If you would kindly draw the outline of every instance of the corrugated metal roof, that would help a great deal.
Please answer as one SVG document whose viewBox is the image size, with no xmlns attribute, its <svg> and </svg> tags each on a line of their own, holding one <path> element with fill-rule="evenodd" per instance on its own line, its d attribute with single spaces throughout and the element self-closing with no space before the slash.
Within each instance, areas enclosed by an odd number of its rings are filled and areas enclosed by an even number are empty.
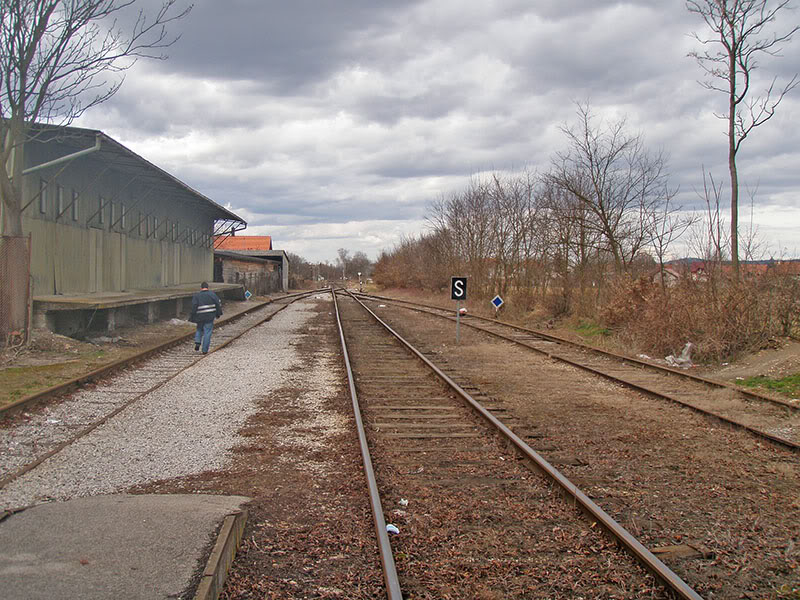
<svg viewBox="0 0 800 600">
<path fill-rule="evenodd" d="M 271 236 L 237 236 L 220 236 L 215 239 L 214 247 L 219 250 L 238 251 L 267 251 L 272 250 L 272 245 Z"/>
<path fill-rule="evenodd" d="M 162 169 L 135 153 L 101 131 L 74 127 L 60 127 L 38 124 L 32 127 L 31 134 L 37 142 L 55 141 L 73 151 L 79 151 L 93 146 L 97 137 L 101 140 L 100 150 L 93 155 L 107 163 L 110 168 L 135 177 L 140 181 L 157 189 L 165 200 L 172 200 L 185 203 L 217 219 L 238 222 L 246 225 L 245 220 L 210 199 Z"/>
</svg>

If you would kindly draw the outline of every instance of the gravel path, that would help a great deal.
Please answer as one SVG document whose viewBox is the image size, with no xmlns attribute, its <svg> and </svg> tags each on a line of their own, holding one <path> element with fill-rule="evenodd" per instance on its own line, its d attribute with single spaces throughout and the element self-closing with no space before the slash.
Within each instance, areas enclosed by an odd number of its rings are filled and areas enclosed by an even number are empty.
<svg viewBox="0 0 800 600">
<path fill-rule="evenodd" d="M 114 493 L 134 485 L 218 469 L 230 461 L 230 450 L 242 440 L 236 433 L 257 407 L 256 400 L 286 385 L 292 368 L 299 366 L 300 358 L 294 348 L 297 334 L 312 316 L 312 299 L 292 304 L 272 319 L 220 351 L 212 353 L 161 387 L 146 395 L 114 418 L 36 468 L 0 490 L 0 509 L 17 508 L 48 500 Z M 51 445 L 71 427 L 89 421 L 99 405 L 120 401 L 108 393 L 114 386 L 129 389 L 138 376 L 132 369 L 97 391 L 84 391 L 56 407 L 30 417 L 29 422 L 0 431 L 0 459 L 12 454 L 13 446 L 26 444 Z M 160 358 L 144 363 L 151 368 Z M 295 371 L 291 382 L 297 386 Z"/>
</svg>

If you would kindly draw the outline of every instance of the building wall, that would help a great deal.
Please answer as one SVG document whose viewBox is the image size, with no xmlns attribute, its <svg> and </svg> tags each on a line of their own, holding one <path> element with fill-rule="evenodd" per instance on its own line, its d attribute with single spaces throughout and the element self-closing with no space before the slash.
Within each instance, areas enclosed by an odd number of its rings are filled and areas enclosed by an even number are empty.
<svg viewBox="0 0 800 600">
<path fill-rule="evenodd" d="M 32 269 L 34 295 L 149 289 L 210 279 L 213 272 L 213 249 L 208 246 L 213 227 L 213 217 L 175 200 L 160 197 L 145 185 L 116 171 L 89 155 L 72 161 L 59 173 L 64 164 L 27 175 L 24 182 L 24 203 L 32 201 L 23 214 L 23 231 L 32 235 Z M 52 144 L 31 144 L 26 148 L 25 165 L 39 164 L 71 152 Z M 44 202 L 35 197 L 43 188 L 45 192 Z M 74 197 L 76 210 L 71 209 Z"/>
<path fill-rule="evenodd" d="M 222 277 L 224 283 L 238 283 L 244 285 L 246 289 L 255 295 L 263 295 L 280 291 L 280 273 L 275 269 L 275 265 L 267 262 L 260 262 L 239 260 L 227 256 L 218 260 L 222 260 Z"/>
</svg>

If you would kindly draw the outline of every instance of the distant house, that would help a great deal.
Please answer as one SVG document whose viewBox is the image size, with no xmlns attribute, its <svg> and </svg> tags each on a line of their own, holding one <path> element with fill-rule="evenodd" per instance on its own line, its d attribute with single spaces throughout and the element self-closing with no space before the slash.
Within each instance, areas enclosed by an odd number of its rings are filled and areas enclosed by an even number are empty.
<svg viewBox="0 0 800 600">
<path fill-rule="evenodd" d="M 717 268 L 723 275 L 732 276 L 733 272 L 733 265 L 727 261 L 721 263 L 709 262 L 697 259 L 681 259 L 665 264 L 663 276 L 667 286 L 675 285 L 679 281 L 687 277 L 695 281 L 707 281 L 712 271 Z M 753 279 L 771 275 L 800 277 L 800 260 L 786 260 L 778 261 L 770 259 L 761 261 L 741 261 L 739 266 L 741 277 L 749 279 Z M 659 284 L 662 276 L 659 269 L 652 274 L 652 281 Z"/>
<path fill-rule="evenodd" d="M 222 283 L 240 283 L 254 295 L 263 295 L 280 291 L 288 292 L 289 261 L 285 251 L 273 249 L 271 236 L 231 236 L 217 236 L 214 240 L 214 281 Z"/>
<path fill-rule="evenodd" d="M 778 275 L 791 276 L 796 278 L 800 277 L 800 260 L 780 260 L 778 261 L 770 261 L 769 265 L 769 271 Z"/>
<path fill-rule="evenodd" d="M 662 269 L 660 268 L 655 271 L 651 278 L 654 283 L 661 284 L 663 279 L 663 284 L 667 287 L 672 287 L 678 284 L 684 276 L 684 272 L 679 267 L 672 265 L 667 265 Z"/>
<path fill-rule="evenodd" d="M 692 280 L 701 281 L 707 281 L 711 270 L 709 265 L 707 265 L 705 261 L 693 261 L 688 264 L 688 275 Z"/>
<path fill-rule="evenodd" d="M 739 265 L 740 273 L 743 277 L 750 278 L 756 278 L 765 275 L 769 269 L 769 264 L 761 262 L 749 262 L 741 261 Z M 733 265 L 729 263 L 722 263 L 722 272 L 729 275 L 733 275 L 734 272 Z"/>
</svg>

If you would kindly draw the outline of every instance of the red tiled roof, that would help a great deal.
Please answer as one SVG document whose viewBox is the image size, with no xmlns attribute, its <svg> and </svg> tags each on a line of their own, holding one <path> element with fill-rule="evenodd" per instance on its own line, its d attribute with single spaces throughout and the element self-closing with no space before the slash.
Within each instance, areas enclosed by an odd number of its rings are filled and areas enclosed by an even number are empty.
<svg viewBox="0 0 800 600">
<path fill-rule="evenodd" d="M 256 251 L 261 251 L 272 250 L 272 245 L 271 236 L 229 236 L 222 238 L 222 236 L 215 238 L 214 248 L 218 250 L 243 251 L 251 250 Z"/>
<path fill-rule="evenodd" d="M 777 261 L 773 266 L 775 272 L 779 274 L 788 275 L 800 275 L 800 261 L 794 260 L 789 260 L 787 261 Z"/>
<path fill-rule="evenodd" d="M 750 263 L 740 262 L 739 269 L 740 267 L 740 273 L 752 275 L 762 275 L 766 273 L 768 269 L 768 265 L 764 263 Z M 722 271 L 729 274 L 733 272 L 733 266 L 730 264 L 722 264 Z"/>
</svg>

